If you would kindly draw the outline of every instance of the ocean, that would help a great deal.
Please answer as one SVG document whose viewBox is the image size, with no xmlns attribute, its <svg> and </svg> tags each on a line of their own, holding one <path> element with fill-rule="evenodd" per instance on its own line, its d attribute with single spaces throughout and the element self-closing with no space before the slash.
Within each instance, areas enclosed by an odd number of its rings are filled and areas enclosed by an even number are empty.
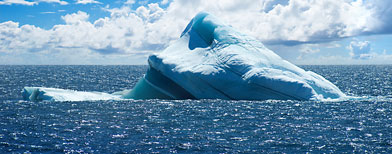
<svg viewBox="0 0 392 154">
<path fill-rule="evenodd" d="M 312 71 L 321 75 L 339 87 L 347 95 L 359 97 L 357 99 L 338 101 L 281 101 L 277 100 L 255 101 L 201 100 L 125 100 L 65 102 L 54 102 L 46 101 L 38 102 L 22 101 L 21 89 L 26 86 L 48 87 L 86 91 L 97 91 L 109 93 L 132 88 L 145 72 L 148 66 L 12 66 L 2 65 L 0 69 L 0 153 L 308 153 L 392 153 L 392 65 L 313 66 L 299 66 L 307 70 Z"/>
</svg>

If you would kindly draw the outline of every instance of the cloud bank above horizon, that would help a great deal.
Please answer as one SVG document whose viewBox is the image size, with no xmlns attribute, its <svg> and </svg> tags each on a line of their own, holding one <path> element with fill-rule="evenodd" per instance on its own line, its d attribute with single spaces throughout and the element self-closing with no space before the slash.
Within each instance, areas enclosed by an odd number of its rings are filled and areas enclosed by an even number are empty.
<svg viewBox="0 0 392 154">
<path fill-rule="evenodd" d="M 49 29 L 45 29 L 29 24 L 21 25 L 16 21 L 7 21 L 0 23 L 0 54 L 11 55 L 22 55 L 26 53 L 30 55 L 48 55 L 62 59 L 62 55 L 74 60 L 68 63 L 80 61 L 87 57 L 99 56 L 101 60 L 114 55 L 118 57 L 132 57 L 145 58 L 149 53 L 162 50 L 172 42 L 177 39 L 192 17 L 201 11 L 209 12 L 240 31 L 250 35 L 271 46 L 301 46 L 299 59 L 303 59 L 303 54 L 316 54 L 320 49 L 311 50 L 310 46 L 314 47 L 314 44 L 329 44 L 347 38 L 373 35 L 392 34 L 392 10 L 388 7 L 392 5 L 392 1 L 372 0 L 324 0 L 320 1 L 308 0 L 262 0 L 258 1 L 250 0 L 237 1 L 233 0 L 219 0 L 212 2 L 208 0 L 193 1 L 181 0 L 168 1 L 164 0 L 158 3 L 150 3 L 134 7 L 137 2 L 132 0 L 122 1 L 121 7 L 111 7 L 99 1 L 91 0 L 79 0 L 71 2 L 56 0 L 39 0 L 35 1 L 17 0 L 0 0 L 0 5 L 28 5 L 32 7 L 41 3 L 51 3 L 60 5 L 87 4 L 94 4 L 99 6 L 101 10 L 111 14 L 91 21 L 90 14 L 80 10 L 60 17 L 65 24 L 58 24 Z M 353 40 L 347 48 L 352 59 L 370 59 L 378 55 L 371 56 L 371 47 L 370 42 L 366 41 Z M 385 52 L 385 56 L 391 56 Z"/>
</svg>

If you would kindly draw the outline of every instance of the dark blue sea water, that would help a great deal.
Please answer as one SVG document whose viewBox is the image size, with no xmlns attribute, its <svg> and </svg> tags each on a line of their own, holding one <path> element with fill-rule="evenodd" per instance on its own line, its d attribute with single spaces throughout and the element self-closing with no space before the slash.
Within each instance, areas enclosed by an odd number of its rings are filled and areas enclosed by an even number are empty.
<svg viewBox="0 0 392 154">
<path fill-rule="evenodd" d="M 85 91 L 98 91 L 110 93 L 126 89 L 131 89 L 146 70 L 147 66 L 0 66 L 0 153 L 22 153 L 26 152 L 37 153 L 307 153 L 392 153 L 392 66 L 300 66 L 305 69 L 313 71 L 323 76 L 335 84 L 348 95 L 365 97 L 363 99 L 334 102 L 296 101 L 278 101 L 274 100 L 262 101 L 191 100 L 142 100 L 67 102 L 33 102 L 23 101 L 20 92 L 24 86 L 52 87 Z"/>
</svg>

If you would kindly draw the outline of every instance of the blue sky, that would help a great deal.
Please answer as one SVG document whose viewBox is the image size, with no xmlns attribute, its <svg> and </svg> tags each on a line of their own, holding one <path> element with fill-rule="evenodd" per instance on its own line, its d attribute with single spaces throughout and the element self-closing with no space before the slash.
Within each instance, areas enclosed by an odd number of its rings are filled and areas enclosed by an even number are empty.
<svg viewBox="0 0 392 154">
<path fill-rule="evenodd" d="M 148 55 L 153 52 L 158 52 L 162 50 L 179 37 L 182 31 L 195 14 L 203 10 L 209 12 L 240 31 L 256 38 L 285 59 L 296 64 L 316 65 L 321 64 L 392 64 L 392 1 L 386 0 L 322 0 L 318 1 L 310 0 L 207 0 L 192 1 L 186 0 L 113 0 L 109 1 L 97 0 L 0 0 L 0 64 L 126 64 L 146 64 Z"/>
</svg>

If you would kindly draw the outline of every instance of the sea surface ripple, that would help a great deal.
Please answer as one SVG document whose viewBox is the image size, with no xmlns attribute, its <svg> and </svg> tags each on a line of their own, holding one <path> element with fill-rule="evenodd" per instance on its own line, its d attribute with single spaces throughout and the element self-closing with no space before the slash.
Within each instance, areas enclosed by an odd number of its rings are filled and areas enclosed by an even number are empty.
<svg viewBox="0 0 392 154">
<path fill-rule="evenodd" d="M 145 71 L 147 66 L 0 66 L 0 134 L 0 153 L 147 153 L 307 153 L 392 153 L 392 78 L 392 66 L 388 65 L 384 66 L 300 66 L 307 70 L 313 71 L 323 76 L 335 84 L 344 92 L 349 95 L 366 98 L 361 100 L 349 100 L 333 102 L 301 101 L 280 101 L 276 100 L 258 101 L 198 100 L 126 100 L 122 101 L 38 102 L 22 101 L 20 90 L 25 86 L 38 86 L 89 91 L 113 92 L 132 88 Z"/>
</svg>

